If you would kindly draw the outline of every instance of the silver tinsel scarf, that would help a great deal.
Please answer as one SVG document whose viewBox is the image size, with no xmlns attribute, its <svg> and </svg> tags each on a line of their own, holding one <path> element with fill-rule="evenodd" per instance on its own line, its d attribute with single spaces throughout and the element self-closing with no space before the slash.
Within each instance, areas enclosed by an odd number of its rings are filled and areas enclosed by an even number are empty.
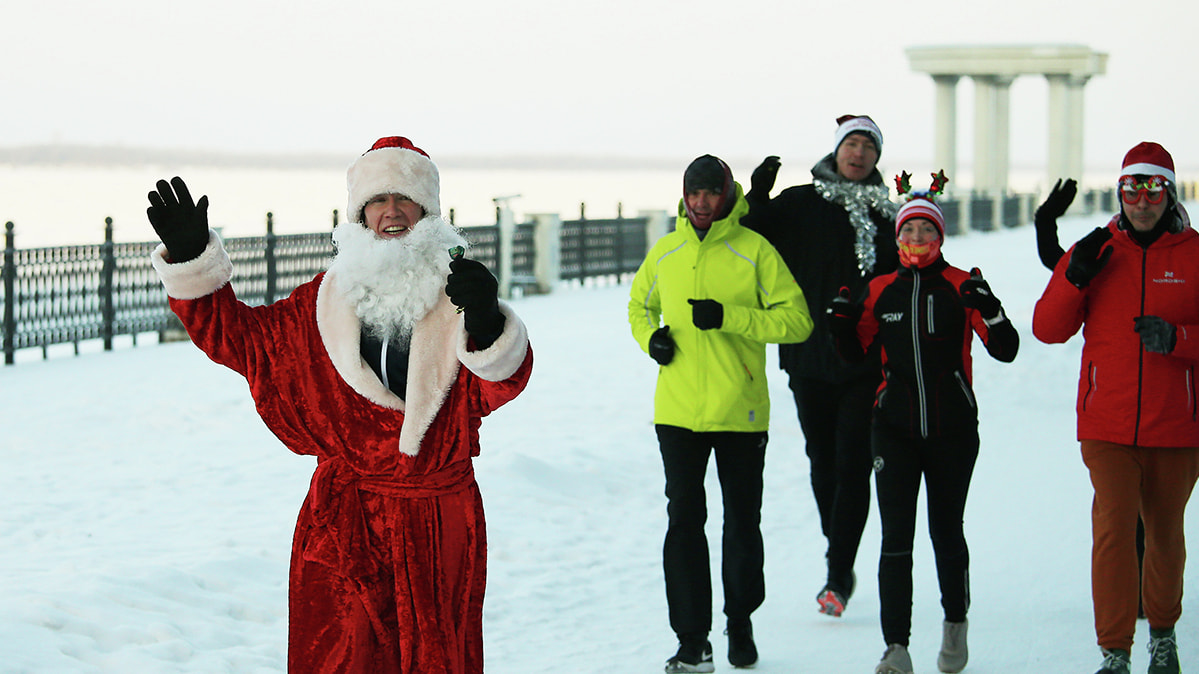
<svg viewBox="0 0 1199 674">
<path fill-rule="evenodd" d="M 876 262 L 876 250 L 874 241 L 877 229 L 869 214 L 870 208 L 889 219 L 893 219 L 900 207 L 889 199 L 889 190 L 885 184 L 870 185 L 856 182 L 814 179 L 813 183 L 817 191 L 825 200 L 840 206 L 847 212 L 850 223 L 856 233 L 855 250 L 860 272 L 864 276 L 872 271 Z"/>
</svg>

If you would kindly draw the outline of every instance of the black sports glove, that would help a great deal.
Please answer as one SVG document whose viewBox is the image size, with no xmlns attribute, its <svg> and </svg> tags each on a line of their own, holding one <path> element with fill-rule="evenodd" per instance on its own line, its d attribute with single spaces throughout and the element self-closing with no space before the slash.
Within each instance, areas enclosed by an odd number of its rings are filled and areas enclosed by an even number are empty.
<svg viewBox="0 0 1199 674">
<path fill-rule="evenodd" d="M 1076 244 L 1070 258 L 1065 274 L 1066 279 L 1080 289 L 1086 287 L 1099 273 L 1105 265 L 1113 252 L 1113 248 L 1109 246 L 1106 250 L 1100 250 L 1112 237 L 1111 231 L 1105 227 L 1098 227 Z"/>
<path fill-rule="evenodd" d="M 1077 182 L 1073 179 L 1066 179 L 1065 183 L 1059 179 L 1044 202 L 1038 208 L 1035 215 L 1035 219 L 1038 223 L 1044 220 L 1055 220 L 1063 215 L 1068 209 L 1077 194 Z"/>
<path fill-rule="evenodd" d="M 451 272 L 447 278 L 445 292 L 451 302 L 464 311 L 464 325 L 467 332 L 474 337 L 477 348 L 486 349 L 502 334 L 506 319 L 498 307 L 498 282 L 486 266 L 476 260 L 464 258 L 451 260 L 449 267 Z"/>
<path fill-rule="evenodd" d="M 1057 238 L 1057 219 L 1067 211 L 1077 193 L 1077 182 L 1073 179 L 1067 179 L 1064 183 L 1059 179 L 1044 202 L 1038 208 L 1034 217 L 1039 257 L 1044 265 L 1052 270 L 1064 252 Z"/>
<path fill-rule="evenodd" d="M 1176 327 L 1158 316 L 1147 315 L 1134 318 L 1134 329 L 1139 335 L 1143 346 L 1145 350 L 1153 353 L 1168 354 L 1172 352 L 1176 345 Z"/>
<path fill-rule="evenodd" d="M 199 257 L 208 244 L 209 232 L 207 217 L 208 199 L 206 195 L 201 197 L 198 203 L 194 203 L 184 181 L 178 177 L 174 177 L 169 184 L 164 179 L 156 182 L 157 191 L 147 193 L 151 205 L 147 210 L 147 216 L 156 233 L 167 249 L 167 259 L 173 263 L 182 263 Z"/>
<path fill-rule="evenodd" d="M 673 340 L 669 335 L 670 326 L 663 326 L 655 331 L 651 336 L 648 343 L 648 351 L 650 356 L 660 365 L 664 366 L 668 364 L 672 361 L 675 350 L 675 345 Z"/>
<path fill-rule="evenodd" d="M 694 299 L 687 299 L 693 308 L 693 324 L 698 328 L 702 330 L 717 329 L 721 327 L 723 323 L 723 308 L 721 304 L 713 300 L 707 299 L 700 300 Z"/>
<path fill-rule="evenodd" d="M 751 191 L 763 198 L 768 198 L 770 191 L 773 189 L 781 163 L 778 156 L 768 156 L 764 160 L 751 174 Z"/>
<path fill-rule="evenodd" d="M 989 285 L 982 276 L 979 268 L 972 268 L 971 277 L 959 286 L 959 293 L 964 306 L 976 309 L 986 321 L 992 321 L 1002 314 L 1001 302 L 994 296 Z"/>
<path fill-rule="evenodd" d="M 849 288 L 842 286 L 839 291 L 838 296 L 832 300 L 826 310 L 826 319 L 829 330 L 836 338 L 857 340 L 856 330 L 863 309 L 861 305 L 854 303 L 850 298 Z"/>
</svg>

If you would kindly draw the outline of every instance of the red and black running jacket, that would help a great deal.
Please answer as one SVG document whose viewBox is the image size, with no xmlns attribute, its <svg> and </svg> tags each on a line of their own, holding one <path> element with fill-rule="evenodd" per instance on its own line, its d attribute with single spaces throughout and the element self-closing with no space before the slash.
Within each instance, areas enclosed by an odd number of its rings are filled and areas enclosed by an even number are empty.
<svg viewBox="0 0 1199 674">
<path fill-rule="evenodd" d="M 921 269 L 903 268 L 872 280 L 861 303 L 863 310 L 857 326 L 857 341 L 838 339 L 838 350 L 848 360 L 859 360 L 875 340 L 881 347 L 883 381 L 878 388 L 874 408 L 874 421 L 908 437 L 927 438 L 949 434 L 977 426 L 977 407 L 972 385 L 971 353 L 972 333 L 977 333 L 991 356 L 1002 362 L 1011 362 L 1017 354 L 1019 338 L 1015 328 L 1002 312 L 988 324 L 977 310 L 964 306 L 958 288 L 971 274 L 948 264 L 942 257 Z"/>
</svg>

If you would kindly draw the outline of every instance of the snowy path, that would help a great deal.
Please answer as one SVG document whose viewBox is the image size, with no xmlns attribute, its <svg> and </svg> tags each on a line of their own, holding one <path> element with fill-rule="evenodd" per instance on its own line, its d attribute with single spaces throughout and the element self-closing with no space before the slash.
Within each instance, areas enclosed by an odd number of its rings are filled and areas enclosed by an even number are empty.
<svg viewBox="0 0 1199 674">
<path fill-rule="evenodd" d="M 257 419 L 243 380 L 204 359 L 190 344 L 170 344 L 24 362 L 0 370 L 0 462 L 0 672 L 280 672 L 285 662 L 287 560 L 293 523 L 314 463 L 285 451 Z M 483 455 L 476 464 L 489 519 L 490 580 L 486 611 L 486 671 L 496 674 L 658 672 L 675 645 L 667 624 L 659 558 L 666 513 L 661 471 L 651 419 L 654 366 L 629 337 L 625 314 L 627 286 L 564 290 L 514 303 L 530 327 L 536 358 L 534 378 L 524 395 L 483 422 Z M 1031 228 L 951 238 L 944 250 L 952 264 L 981 267 L 1021 331 L 1021 354 L 1011 366 L 995 363 L 975 344 L 983 443 L 965 520 L 972 556 L 971 673 L 1094 672 L 1099 660 L 1092 627 L 1089 584 L 1089 483 L 1074 440 L 1073 401 L 1081 341 L 1050 347 L 1035 342 L 1029 331 L 1032 307 L 1049 275 L 1036 261 Z M 754 617 L 764 673 L 870 673 L 882 650 L 877 613 L 878 517 L 873 511 L 858 560 L 859 588 L 842 620 L 818 616 L 813 596 L 823 582 L 823 546 L 793 406 L 781 371 L 770 369 L 774 405 L 763 517 L 767 559 L 767 602 Z M 934 672 L 941 618 L 931 552 L 922 523 L 917 540 L 913 648 L 917 673 Z M 1199 666 L 1195 568 L 1190 569 L 1179 635 L 1184 668 Z M 720 507 L 714 477 L 710 481 L 710 541 L 718 541 Z M 1097 223 L 1096 217 L 1065 220 L 1063 238 L 1076 239 Z M 720 622 L 712 632 L 719 671 L 729 671 Z M 1147 626 L 1140 623 L 1133 671 L 1144 670 Z M 1199 516 L 1192 507 L 1187 532 L 1199 541 Z"/>
</svg>

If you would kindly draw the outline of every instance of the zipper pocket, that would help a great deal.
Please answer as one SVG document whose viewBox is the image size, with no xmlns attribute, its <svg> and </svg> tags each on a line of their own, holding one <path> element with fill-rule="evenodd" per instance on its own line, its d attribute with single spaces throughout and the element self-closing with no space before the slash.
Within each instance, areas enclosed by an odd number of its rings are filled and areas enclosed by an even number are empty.
<svg viewBox="0 0 1199 674">
<path fill-rule="evenodd" d="M 963 375 L 960 371 L 955 371 L 954 376 L 958 383 L 958 384 L 966 398 L 972 408 L 977 409 L 976 401 Z"/>
<path fill-rule="evenodd" d="M 1097 389 L 1097 374 L 1096 369 L 1093 363 L 1088 363 L 1088 386 L 1087 391 L 1084 397 L 1082 406 L 1084 411 L 1088 408 L 1091 401 Z"/>
<path fill-rule="evenodd" d="M 1196 421 L 1196 408 L 1193 385 L 1193 368 L 1188 367 L 1186 371 L 1186 386 L 1188 407 L 1193 421 Z"/>
</svg>

